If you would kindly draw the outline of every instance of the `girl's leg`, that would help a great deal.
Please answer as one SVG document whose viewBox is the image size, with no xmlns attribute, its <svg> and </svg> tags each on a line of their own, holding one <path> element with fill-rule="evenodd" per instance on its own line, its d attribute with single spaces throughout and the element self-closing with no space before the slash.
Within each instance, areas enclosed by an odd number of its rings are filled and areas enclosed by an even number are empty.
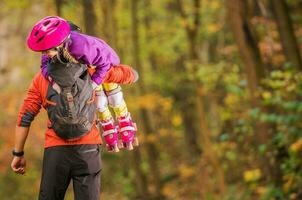
<svg viewBox="0 0 302 200">
<path fill-rule="evenodd" d="M 110 111 L 108 107 L 108 103 L 107 96 L 106 96 L 102 87 L 103 86 L 98 86 L 96 89 L 96 95 L 98 115 L 100 120 L 108 120 L 113 117 L 112 116 Z"/>
<path fill-rule="evenodd" d="M 134 145 L 138 146 L 138 142 L 136 137 L 135 139 L 136 127 L 135 123 L 132 120 L 129 112 L 128 111 L 127 106 L 124 100 L 122 91 L 121 87 L 117 84 L 113 83 L 108 83 L 110 84 L 103 84 L 104 89 L 106 94 L 108 98 L 109 105 L 113 108 L 115 115 L 118 121 L 119 127 L 119 133 L 121 134 L 121 138 L 122 142 L 121 141 L 120 148 L 125 147 L 130 150 L 132 150 Z"/>
<path fill-rule="evenodd" d="M 103 130 L 103 132 L 102 136 L 104 137 L 106 144 L 108 150 L 117 152 L 119 151 L 118 146 L 118 132 L 115 126 L 113 118 L 110 111 L 108 107 L 108 102 L 107 97 L 101 85 L 96 90 L 97 105 L 98 113 L 98 117 Z"/>
<path fill-rule="evenodd" d="M 122 116 L 126 116 L 128 113 L 127 105 L 126 104 L 124 100 L 122 90 L 120 86 L 118 84 L 114 83 L 109 83 L 105 84 L 104 82 L 103 87 L 105 92 L 108 99 L 109 104 L 112 109 L 113 109 L 116 116 L 116 118 L 118 118 Z"/>
</svg>

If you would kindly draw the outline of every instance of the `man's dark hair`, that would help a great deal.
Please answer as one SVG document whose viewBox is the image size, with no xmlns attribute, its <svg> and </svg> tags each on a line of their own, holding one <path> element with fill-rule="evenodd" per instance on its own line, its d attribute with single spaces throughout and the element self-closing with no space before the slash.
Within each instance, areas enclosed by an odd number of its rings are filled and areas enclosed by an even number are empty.
<svg viewBox="0 0 302 200">
<path fill-rule="evenodd" d="M 71 31 L 81 32 L 81 28 L 72 22 L 70 21 L 68 21 L 68 22 L 70 26 Z"/>
</svg>

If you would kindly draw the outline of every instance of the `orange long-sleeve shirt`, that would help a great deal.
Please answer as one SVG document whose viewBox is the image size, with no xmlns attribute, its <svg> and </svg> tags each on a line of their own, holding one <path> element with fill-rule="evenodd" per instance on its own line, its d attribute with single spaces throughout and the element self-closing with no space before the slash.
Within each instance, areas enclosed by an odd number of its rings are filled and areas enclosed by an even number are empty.
<svg viewBox="0 0 302 200">
<path fill-rule="evenodd" d="M 41 73 L 38 73 L 34 78 L 28 90 L 27 95 L 21 108 L 18 117 L 17 126 L 29 127 L 34 118 L 39 112 L 42 106 L 45 110 L 48 106 L 48 102 L 46 98 L 49 86 L 49 82 L 45 79 Z M 53 129 L 47 128 L 45 135 L 45 141 L 44 148 L 55 146 L 65 145 L 86 144 L 101 144 L 102 142 L 101 137 L 99 131 L 94 124 L 92 130 L 84 136 L 76 140 L 68 141 L 64 140 L 56 135 Z"/>
</svg>

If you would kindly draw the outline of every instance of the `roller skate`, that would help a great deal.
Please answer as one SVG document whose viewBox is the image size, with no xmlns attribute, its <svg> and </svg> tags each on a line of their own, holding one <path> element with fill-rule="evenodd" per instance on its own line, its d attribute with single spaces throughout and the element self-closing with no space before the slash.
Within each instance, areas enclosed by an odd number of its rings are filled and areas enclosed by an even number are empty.
<svg viewBox="0 0 302 200">
<path fill-rule="evenodd" d="M 119 130 L 120 138 L 118 147 L 121 149 L 121 148 L 125 148 L 128 150 L 132 150 L 133 148 L 133 146 L 138 146 L 138 140 L 135 136 L 137 130 L 136 125 L 132 120 L 129 112 L 126 116 L 120 117 L 118 118 Z"/>
<path fill-rule="evenodd" d="M 104 121 L 100 121 L 101 127 L 102 125 L 103 132 L 102 136 L 104 137 L 108 151 L 119 152 L 118 143 L 118 132 L 116 127 L 115 127 L 113 119 L 111 117 L 111 119 Z"/>
</svg>

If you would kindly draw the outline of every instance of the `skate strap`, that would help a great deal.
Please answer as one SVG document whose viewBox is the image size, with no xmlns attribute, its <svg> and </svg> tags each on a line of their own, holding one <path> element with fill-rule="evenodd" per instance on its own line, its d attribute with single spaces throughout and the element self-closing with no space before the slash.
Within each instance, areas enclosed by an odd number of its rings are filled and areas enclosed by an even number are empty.
<svg viewBox="0 0 302 200">
<path fill-rule="evenodd" d="M 120 132 L 129 131 L 136 131 L 136 128 L 131 126 L 127 126 L 119 129 Z"/>
<path fill-rule="evenodd" d="M 112 123 L 111 120 L 105 120 L 107 121 L 99 120 L 100 124 L 103 126 L 105 126 Z"/>
<path fill-rule="evenodd" d="M 104 131 L 102 135 L 103 137 L 111 134 L 116 133 L 116 130 L 112 129 L 110 130 Z"/>
</svg>

